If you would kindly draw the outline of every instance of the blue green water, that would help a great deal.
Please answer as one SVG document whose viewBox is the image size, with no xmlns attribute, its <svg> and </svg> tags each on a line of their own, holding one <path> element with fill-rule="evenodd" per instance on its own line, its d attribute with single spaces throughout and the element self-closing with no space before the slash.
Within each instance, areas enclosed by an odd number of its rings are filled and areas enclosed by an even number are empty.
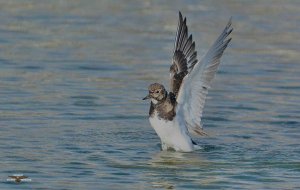
<svg viewBox="0 0 300 190">
<path fill-rule="evenodd" d="M 0 189 L 68 189 L 72 190 L 91 189 L 300 189 L 300 45 L 300 1 L 255 1 L 174 1 L 170 2 L 152 1 L 22 1 L 12 0 L 0 2 Z M 188 17 L 189 31 L 193 34 L 200 57 L 204 54 L 226 24 L 227 20 L 232 16 L 234 29 L 232 42 L 223 56 L 221 66 L 209 94 L 203 117 L 204 127 L 209 136 L 204 138 L 194 138 L 196 142 L 203 146 L 203 150 L 191 153 L 161 152 L 159 141 L 147 118 L 149 104 L 141 100 L 147 92 L 147 87 L 150 83 L 159 82 L 168 85 L 168 71 L 171 60 L 174 36 L 177 24 L 178 10 Z M 8 176 L 17 173 L 21 173 L 30 177 L 33 181 L 19 184 L 5 181 Z"/>
</svg>

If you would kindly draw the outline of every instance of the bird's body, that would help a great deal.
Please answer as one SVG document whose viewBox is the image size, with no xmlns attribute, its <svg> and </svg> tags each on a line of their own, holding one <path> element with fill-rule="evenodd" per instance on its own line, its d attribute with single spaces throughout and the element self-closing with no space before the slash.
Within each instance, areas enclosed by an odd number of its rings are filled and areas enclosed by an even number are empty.
<svg viewBox="0 0 300 190">
<path fill-rule="evenodd" d="M 185 123 L 178 117 L 176 117 L 172 120 L 171 121 L 160 118 L 158 113 L 159 112 L 155 111 L 152 117 L 149 118 L 150 123 L 153 128 L 160 138 L 161 138 L 162 146 L 164 150 L 173 149 L 176 151 L 191 151 L 194 149 L 192 141 L 188 134 L 188 132 L 185 128 L 181 127 Z"/>
<path fill-rule="evenodd" d="M 169 93 L 164 99 L 165 100 L 161 101 L 153 103 L 152 100 L 149 113 L 149 120 L 151 125 L 155 131 L 161 139 L 162 143 L 163 149 L 173 149 L 177 151 L 182 151 L 186 150 L 193 151 L 194 145 L 191 139 L 188 135 L 188 132 L 186 128 L 180 126 L 184 125 L 184 121 L 181 120 L 181 117 L 176 117 L 176 100 L 173 94 Z"/>
<path fill-rule="evenodd" d="M 148 89 L 150 93 L 143 99 L 151 99 L 149 114 L 149 120 L 151 125 L 161 140 L 162 148 L 164 150 L 172 149 L 176 151 L 189 152 L 200 148 L 190 137 L 190 132 L 199 135 L 206 135 L 202 128 L 201 121 L 202 112 L 210 83 L 214 76 L 220 63 L 220 59 L 223 53 L 231 39 L 226 39 L 232 30 L 230 20 L 223 32 L 216 41 L 202 60 L 198 62 L 197 57 L 197 53 L 195 50 L 195 43 L 192 39 L 192 35 L 188 35 L 188 30 L 186 24 L 186 19 L 183 20 L 181 13 L 179 11 L 179 21 L 175 44 L 173 59 L 173 63 L 170 68 L 170 93 L 167 92 L 163 85 L 156 83 L 150 85 Z"/>
<path fill-rule="evenodd" d="M 9 178 L 13 180 L 18 183 L 19 183 L 25 179 L 29 178 L 26 176 L 20 175 L 16 175 L 14 176 L 9 176 Z"/>
</svg>

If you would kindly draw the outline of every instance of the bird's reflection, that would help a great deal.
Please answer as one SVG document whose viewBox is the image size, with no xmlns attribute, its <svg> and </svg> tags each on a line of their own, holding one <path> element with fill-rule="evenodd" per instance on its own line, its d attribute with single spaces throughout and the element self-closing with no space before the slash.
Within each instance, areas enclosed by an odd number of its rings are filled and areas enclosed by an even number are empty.
<svg viewBox="0 0 300 190">
<path fill-rule="evenodd" d="M 150 183 L 152 187 L 156 188 L 169 189 L 175 189 L 177 183 L 178 185 L 178 180 L 183 180 L 181 179 L 193 177 L 193 172 L 189 172 L 188 170 L 206 166 L 209 165 L 209 162 L 203 158 L 199 152 L 187 153 L 177 152 L 165 151 L 161 151 L 152 156 L 152 157 L 148 162 L 148 164 L 151 168 L 147 175 L 151 179 Z"/>
<path fill-rule="evenodd" d="M 208 164 L 206 159 L 202 156 L 201 151 L 191 152 L 193 153 L 187 153 L 171 151 L 161 151 L 152 156 L 153 157 L 149 160 L 148 164 L 154 167 L 159 168 L 171 168 L 184 169 L 182 168 L 183 166 L 190 167 L 196 166 L 198 167 L 201 165 L 206 165 Z"/>
</svg>

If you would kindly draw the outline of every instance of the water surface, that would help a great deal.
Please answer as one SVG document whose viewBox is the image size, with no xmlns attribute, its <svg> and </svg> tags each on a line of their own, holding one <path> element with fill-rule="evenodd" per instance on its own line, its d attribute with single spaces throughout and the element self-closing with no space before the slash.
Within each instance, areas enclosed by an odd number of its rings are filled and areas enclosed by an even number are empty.
<svg viewBox="0 0 300 190">
<path fill-rule="evenodd" d="M 300 3 L 296 1 L 192 1 L 176 1 L 172 2 L 150 1 L 90 1 L 79 0 L 72 1 L 0 1 L 0 180 L 0 189 L 155 189 L 299 189 L 300 167 L 300 125 L 300 84 L 300 35 Z M 147 87 L 150 83 L 159 82 L 168 85 L 168 69 L 171 62 L 173 43 L 179 9 L 188 17 L 188 26 L 196 41 L 199 55 L 203 55 L 226 24 L 230 16 L 233 16 L 233 40 L 222 59 L 222 63 L 209 95 L 204 112 L 203 122 L 209 137 L 193 139 L 203 146 L 203 150 L 190 153 L 164 152 L 160 151 L 159 140 L 147 119 L 148 103 L 141 100 L 147 92 Z M 7 175 L 22 173 L 32 178 L 32 182 L 18 184 L 6 182 Z"/>
</svg>

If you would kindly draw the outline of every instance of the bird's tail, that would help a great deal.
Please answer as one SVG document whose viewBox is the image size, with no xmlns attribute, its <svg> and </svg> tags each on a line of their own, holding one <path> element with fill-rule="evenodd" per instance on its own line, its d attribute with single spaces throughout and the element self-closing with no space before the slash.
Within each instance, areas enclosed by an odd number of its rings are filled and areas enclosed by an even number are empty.
<svg viewBox="0 0 300 190">
<path fill-rule="evenodd" d="M 194 141 L 192 140 L 194 150 L 197 150 L 204 149 Z"/>
</svg>

